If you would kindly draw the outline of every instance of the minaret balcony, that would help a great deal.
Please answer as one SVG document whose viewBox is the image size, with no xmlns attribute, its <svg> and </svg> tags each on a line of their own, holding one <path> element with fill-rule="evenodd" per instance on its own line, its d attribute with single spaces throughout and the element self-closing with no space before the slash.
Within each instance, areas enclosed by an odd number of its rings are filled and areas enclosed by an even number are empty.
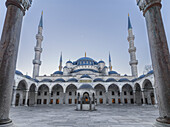
<svg viewBox="0 0 170 127">
<path fill-rule="evenodd" d="M 34 64 L 42 65 L 40 64 L 43 63 L 39 60 L 35 60 L 34 58 L 33 63 Z"/>
<path fill-rule="evenodd" d="M 43 41 L 43 36 L 41 34 L 37 34 L 36 37 L 37 40 Z"/>
<path fill-rule="evenodd" d="M 134 52 L 136 52 L 136 47 L 131 47 L 133 48 L 129 48 L 128 51 L 129 53 Z"/>
<path fill-rule="evenodd" d="M 134 61 L 130 61 L 129 64 L 132 65 L 137 65 L 138 64 L 138 60 L 132 60 Z"/>
<path fill-rule="evenodd" d="M 128 36 L 127 40 L 130 42 L 130 41 L 135 39 L 135 36 L 133 34 L 132 36 Z"/>
<path fill-rule="evenodd" d="M 35 47 L 34 50 L 37 51 L 42 52 L 42 48 L 38 47 Z"/>
</svg>

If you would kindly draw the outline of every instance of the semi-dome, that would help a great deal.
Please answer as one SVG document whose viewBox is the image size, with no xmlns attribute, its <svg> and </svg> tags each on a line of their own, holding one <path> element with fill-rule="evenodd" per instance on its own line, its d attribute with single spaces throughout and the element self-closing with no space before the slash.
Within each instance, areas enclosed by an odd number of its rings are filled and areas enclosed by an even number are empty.
<svg viewBox="0 0 170 127">
<path fill-rule="evenodd" d="M 68 82 L 78 82 L 78 80 L 74 78 L 70 78 L 69 80 L 68 78 Z"/>
<path fill-rule="evenodd" d="M 63 72 L 61 71 L 57 71 L 52 74 L 56 74 L 63 75 Z"/>
<path fill-rule="evenodd" d="M 28 79 L 31 79 L 31 77 L 27 75 L 24 76 Z"/>
<path fill-rule="evenodd" d="M 148 74 L 153 74 L 155 72 L 152 70 L 147 73 Z"/>
<path fill-rule="evenodd" d="M 80 86 L 79 89 L 93 89 L 93 87 L 89 84 L 84 84 Z"/>
<path fill-rule="evenodd" d="M 61 78 L 57 79 L 53 82 L 65 82 L 65 80 Z"/>
<path fill-rule="evenodd" d="M 65 63 L 71 63 L 72 65 L 72 62 L 70 60 Z"/>
<path fill-rule="evenodd" d="M 91 78 L 89 75 L 85 74 L 80 77 L 82 78 Z"/>
<path fill-rule="evenodd" d="M 105 81 L 101 78 L 97 78 L 92 81 L 94 82 L 103 82 Z"/>
<path fill-rule="evenodd" d="M 15 74 L 19 75 L 23 75 L 23 73 L 17 70 L 16 69 Z"/>
<path fill-rule="evenodd" d="M 126 78 L 123 78 L 118 81 L 120 82 L 128 82 L 130 81 Z"/>
<path fill-rule="evenodd" d="M 46 79 L 48 78 L 41 80 L 41 82 L 52 82 L 52 80 L 50 79 Z"/>
<path fill-rule="evenodd" d="M 108 82 L 116 82 L 116 79 L 113 78 L 109 78 L 105 81 Z"/>
<path fill-rule="evenodd" d="M 106 63 L 102 60 L 97 63 Z"/>
<path fill-rule="evenodd" d="M 114 74 L 119 74 L 115 71 L 109 71 L 109 75 Z"/>
</svg>

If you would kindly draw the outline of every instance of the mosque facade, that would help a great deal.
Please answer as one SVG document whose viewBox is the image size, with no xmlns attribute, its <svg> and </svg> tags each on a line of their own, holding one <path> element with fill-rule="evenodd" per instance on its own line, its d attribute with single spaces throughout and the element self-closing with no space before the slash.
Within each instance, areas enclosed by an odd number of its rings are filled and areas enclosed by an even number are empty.
<svg viewBox="0 0 170 127">
<path fill-rule="evenodd" d="M 109 53 L 109 65 L 107 66 L 104 61 L 97 61 L 90 57 L 85 56 L 78 59 L 74 61 L 67 61 L 64 67 L 61 53 L 59 69 L 49 76 L 44 75 L 44 76 L 39 75 L 39 72 L 41 64 L 40 58 L 41 60 L 42 47 L 41 49 L 43 38 L 42 34 L 43 28 L 43 16 L 42 14 L 40 21 L 38 29 L 38 33 L 36 36 L 37 42 L 35 48 L 35 57 L 33 61 L 33 76 L 23 75 L 24 74 L 16 69 L 13 88 L 12 101 L 11 100 L 12 106 L 25 106 L 48 105 L 54 105 L 61 104 L 74 105 L 89 102 L 96 105 L 101 104 L 105 104 L 109 105 L 114 104 L 121 104 L 153 105 L 157 105 L 157 100 L 155 95 L 154 78 L 154 74 L 152 70 L 138 77 L 138 68 L 137 70 L 138 61 L 136 58 L 136 48 L 134 42 L 135 37 L 133 34 L 133 29 L 131 23 L 129 15 L 128 18 L 128 37 L 129 47 L 128 51 L 130 55 L 130 60 L 129 64 L 131 68 L 131 75 L 122 75 L 117 72 L 112 70 L 111 57 Z M 85 94 L 85 102 L 80 100 L 79 95 L 80 93 L 77 91 L 86 91 Z M 94 91 L 90 98 L 87 91 Z"/>
</svg>

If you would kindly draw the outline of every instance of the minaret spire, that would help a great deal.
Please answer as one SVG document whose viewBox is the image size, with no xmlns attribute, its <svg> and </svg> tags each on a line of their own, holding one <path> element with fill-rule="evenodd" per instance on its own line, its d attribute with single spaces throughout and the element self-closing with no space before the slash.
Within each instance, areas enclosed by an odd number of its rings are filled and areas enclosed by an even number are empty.
<svg viewBox="0 0 170 127">
<path fill-rule="evenodd" d="M 130 54 L 130 62 L 129 63 L 131 67 L 132 76 L 137 77 L 138 77 L 138 72 L 137 68 L 138 60 L 136 60 L 136 47 L 134 46 L 134 42 L 135 36 L 133 35 L 133 31 L 131 23 L 129 13 L 128 15 L 128 38 L 129 46 L 129 50 L 128 50 Z"/>
<path fill-rule="evenodd" d="M 62 53 L 61 51 L 60 60 L 59 71 L 63 70 L 62 69 Z"/>
<path fill-rule="evenodd" d="M 43 28 L 43 12 L 42 10 L 41 17 L 39 24 L 40 25 L 38 26 Z"/>
<path fill-rule="evenodd" d="M 112 70 L 111 60 L 110 51 L 109 53 L 109 68 L 111 72 Z"/>
<path fill-rule="evenodd" d="M 38 34 L 36 36 L 37 42 L 35 48 L 34 47 L 35 53 L 35 57 L 33 61 L 33 66 L 34 64 L 33 71 L 33 78 L 37 78 L 35 77 L 39 76 L 39 71 L 41 63 L 40 59 L 41 57 L 42 50 L 41 46 L 43 39 L 42 33 L 43 27 L 43 12 L 42 12 L 38 28 Z"/>
</svg>

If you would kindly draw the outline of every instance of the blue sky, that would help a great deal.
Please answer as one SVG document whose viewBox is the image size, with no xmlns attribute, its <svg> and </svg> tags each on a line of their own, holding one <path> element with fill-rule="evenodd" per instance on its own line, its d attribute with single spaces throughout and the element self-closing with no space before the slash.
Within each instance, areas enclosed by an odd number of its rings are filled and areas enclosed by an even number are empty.
<svg viewBox="0 0 170 127">
<path fill-rule="evenodd" d="M 151 64 L 151 61 L 145 21 L 145 20 L 142 14 L 136 4 L 136 0 L 49 0 L 34 0 L 32 6 L 26 14 L 24 18 L 19 49 L 17 64 L 17 69 L 24 73 L 32 76 L 32 70 L 33 68 L 32 61 L 34 57 L 34 47 L 36 43 L 35 37 L 37 33 L 41 12 L 43 9 L 44 13 L 44 25 L 43 34 L 44 38 L 42 46 L 43 50 L 41 58 L 42 63 L 40 71 L 40 76 L 45 74 L 49 75 L 58 70 L 60 53 L 63 52 L 63 67 L 65 64 L 65 62 L 69 60 L 74 61 L 83 56 L 87 51 L 87 56 L 92 58 L 97 61 L 102 60 L 106 61 L 106 65 L 108 65 L 109 55 L 109 50 L 111 54 L 113 70 L 114 70 L 123 75 L 126 74 L 131 75 L 129 63 L 130 57 L 128 51 L 128 47 L 129 47 L 127 39 L 128 33 L 127 29 L 128 13 L 130 13 L 131 20 L 135 37 L 135 45 L 137 49 L 137 58 L 139 62 L 138 67 L 139 75 L 143 73 L 144 66 Z M 169 46 L 170 32 L 170 12 L 169 14 L 170 0 L 163 0 L 163 6 L 161 10 L 168 42 Z M 0 34 L 1 34 L 6 12 L 5 0 L 1 0 L 0 3 L 1 6 L 0 11 Z"/>
</svg>

